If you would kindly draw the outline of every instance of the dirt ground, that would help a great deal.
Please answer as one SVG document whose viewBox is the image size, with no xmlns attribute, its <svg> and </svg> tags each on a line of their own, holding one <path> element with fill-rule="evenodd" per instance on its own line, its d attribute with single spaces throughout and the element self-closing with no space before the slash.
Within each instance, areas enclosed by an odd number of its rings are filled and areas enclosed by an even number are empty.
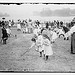
<svg viewBox="0 0 75 75">
<path fill-rule="evenodd" d="M 63 40 L 63 37 L 57 39 L 55 43 L 54 43 L 52 47 L 53 49 L 54 54 L 51 56 L 49 58 L 46 62 L 43 58 L 44 57 L 39 57 L 39 52 L 36 51 L 35 48 L 29 49 L 31 50 L 27 49 L 31 46 L 32 41 L 31 43 L 32 34 L 24 34 L 20 31 L 19 30 L 18 32 L 16 28 L 10 28 L 12 29 L 12 33 L 13 35 L 7 40 L 7 44 L 5 45 L 0 44 L 0 71 L 16 71 L 21 72 L 19 71 L 25 72 L 29 71 L 30 72 L 55 72 L 53 73 L 58 72 L 75 72 L 75 55 L 70 53 L 71 49 L 70 51 L 70 44 L 71 40 L 65 41 L 67 40 Z M 15 35 L 16 33 L 17 37 L 12 36 Z"/>
</svg>

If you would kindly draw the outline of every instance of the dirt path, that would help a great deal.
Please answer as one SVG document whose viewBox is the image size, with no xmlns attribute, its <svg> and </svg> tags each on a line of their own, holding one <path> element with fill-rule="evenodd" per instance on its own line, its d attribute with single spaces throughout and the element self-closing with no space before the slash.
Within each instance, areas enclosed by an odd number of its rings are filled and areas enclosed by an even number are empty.
<svg viewBox="0 0 75 75">
<path fill-rule="evenodd" d="M 35 49 L 34 48 L 30 50 L 28 48 L 30 47 L 31 43 L 30 38 L 31 40 L 32 35 L 30 34 L 24 34 L 17 32 L 19 33 L 15 33 L 17 34 L 17 38 L 13 37 L 14 38 L 9 38 L 7 42 L 7 45 L 1 45 L 0 48 L 0 70 L 17 71 L 33 71 L 31 72 L 40 71 L 59 72 L 67 72 L 71 71 L 71 72 L 75 71 L 75 56 L 74 54 L 70 54 L 70 40 L 68 41 L 64 41 L 63 38 L 60 38 L 59 40 L 59 37 L 53 45 L 53 50 L 54 54 L 50 57 L 49 56 L 49 60 L 47 62 L 42 58 L 44 57 L 39 57 L 39 52 L 35 51 Z M 23 55 L 22 55 L 25 51 L 26 53 Z M 27 51 L 29 52 L 26 52 Z"/>
</svg>

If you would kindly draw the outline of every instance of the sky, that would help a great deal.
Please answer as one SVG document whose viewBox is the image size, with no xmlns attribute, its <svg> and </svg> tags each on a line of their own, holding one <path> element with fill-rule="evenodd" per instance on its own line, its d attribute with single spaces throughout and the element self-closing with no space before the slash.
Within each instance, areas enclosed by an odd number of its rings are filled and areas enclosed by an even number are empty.
<svg viewBox="0 0 75 75">
<path fill-rule="evenodd" d="M 9 14 L 11 18 L 25 18 L 23 17 L 28 18 L 30 18 L 28 17 L 34 16 L 34 12 L 36 11 L 40 11 L 39 12 L 43 10 L 44 8 L 46 10 L 50 8 L 52 10 L 66 8 L 75 9 L 75 4 L 69 4 L 71 5 L 67 4 L 59 5 L 51 4 L 47 5 L 43 4 L 34 4 L 36 5 L 30 4 L 25 4 L 19 5 L 15 5 L 11 4 L 13 5 L 0 5 L 0 13 L 4 13 L 3 14 L 5 13 Z M 63 2 L 68 3 L 72 3 L 70 2 L 74 3 L 75 1 L 75 0 L 0 0 L 0 2 L 6 3 L 6 2 L 10 3 L 8 2 L 13 2 L 11 3 L 16 2 L 24 2 L 22 3 L 29 2 L 40 2 L 38 3 L 43 2 L 52 2 L 56 3 L 60 2 L 65 3 Z"/>
</svg>

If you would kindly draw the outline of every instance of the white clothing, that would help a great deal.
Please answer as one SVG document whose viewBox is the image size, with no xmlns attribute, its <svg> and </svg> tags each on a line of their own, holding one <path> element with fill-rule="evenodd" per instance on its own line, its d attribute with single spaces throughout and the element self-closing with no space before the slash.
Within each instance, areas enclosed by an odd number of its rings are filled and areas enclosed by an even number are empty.
<svg viewBox="0 0 75 75">
<path fill-rule="evenodd" d="M 59 35 L 62 34 L 66 34 L 61 30 L 63 29 L 59 29 Z"/>
<path fill-rule="evenodd" d="M 34 35 L 38 36 L 38 29 L 34 29 L 33 32 Z"/>
<path fill-rule="evenodd" d="M 49 56 L 53 54 L 53 53 L 50 41 L 48 39 L 44 39 L 43 43 L 44 45 L 44 54 Z"/>
<path fill-rule="evenodd" d="M 11 26 L 11 22 L 9 22 L 9 26 Z"/>
<path fill-rule="evenodd" d="M 40 53 L 43 49 L 43 36 L 41 35 L 39 35 L 37 41 L 36 39 L 36 44 L 38 47 Z"/>
<path fill-rule="evenodd" d="M 17 29 L 21 29 L 21 25 L 19 24 L 17 24 Z"/>
<path fill-rule="evenodd" d="M 73 34 L 71 33 L 75 32 L 75 26 L 73 26 L 72 28 L 71 26 L 70 33 Z"/>
<path fill-rule="evenodd" d="M 26 32 L 28 32 L 28 28 L 27 27 L 25 28 Z"/>
<path fill-rule="evenodd" d="M 11 34 L 11 31 L 8 27 L 6 30 L 8 34 Z"/>
<path fill-rule="evenodd" d="M 39 27 L 37 30 L 37 33 L 40 33 L 41 31 L 41 29 Z"/>
<path fill-rule="evenodd" d="M 56 34 L 53 30 L 52 32 L 52 36 L 51 40 L 54 41 L 58 38 L 57 33 Z"/>
<path fill-rule="evenodd" d="M 39 25 L 40 29 L 42 26 L 40 23 Z"/>
<path fill-rule="evenodd" d="M 69 37 L 74 31 L 75 33 L 75 26 L 71 27 L 70 31 L 68 31 L 65 35 L 65 37 Z"/>
</svg>

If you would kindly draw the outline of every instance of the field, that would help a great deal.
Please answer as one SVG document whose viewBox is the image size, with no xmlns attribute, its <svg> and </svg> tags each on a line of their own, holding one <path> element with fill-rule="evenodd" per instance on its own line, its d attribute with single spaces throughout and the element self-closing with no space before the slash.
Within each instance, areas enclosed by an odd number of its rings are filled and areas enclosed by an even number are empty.
<svg viewBox="0 0 75 75">
<path fill-rule="evenodd" d="M 39 57 L 39 52 L 36 51 L 34 47 L 33 48 L 29 50 L 28 48 L 30 47 L 32 42 L 31 43 L 32 34 L 24 34 L 20 31 L 16 31 L 18 30 L 15 28 L 10 28 L 12 29 L 12 33 L 13 35 L 7 40 L 7 44 L 5 45 L 0 44 L 0 71 L 11 71 L 26 72 L 55 72 L 53 73 L 58 72 L 75 72 L 75 55 L 70 53 L 71 49 L 70 48 L 71 45 L 70 44 L 71 40 L 63 40 L 63 37 L 57 39 L 55 43 L 54 43 L 52 47 L 53 49 L 54 54 L 51 56 L 49 58 L 46 62 L 43 58 L 44 57 Z M 15 35 L 16 33 L 17 37 L 12 36 Z"/>
</svg>

